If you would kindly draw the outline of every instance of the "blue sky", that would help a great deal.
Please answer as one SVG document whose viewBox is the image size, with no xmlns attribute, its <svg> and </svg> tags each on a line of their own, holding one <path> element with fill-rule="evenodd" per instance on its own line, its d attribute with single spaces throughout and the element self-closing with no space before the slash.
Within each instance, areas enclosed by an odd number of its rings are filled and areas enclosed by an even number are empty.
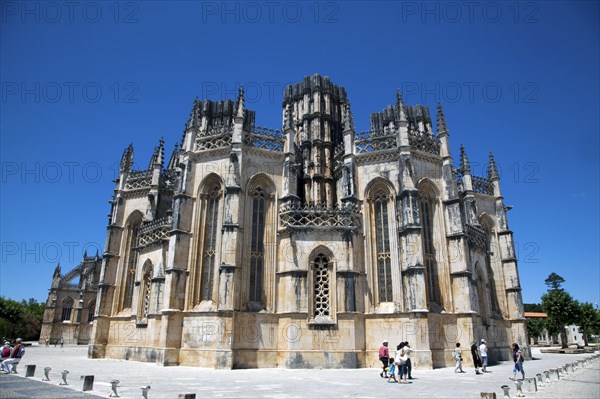
<svg viewBox="0 0 600 399">
<path fill-rule="evenodd" d="M 114 178 L 123 148 L 134 142 L 137 168 L 145 168 L 160 137 L 164 137 L 169 152 L 180 137 L 194 98 L 234 98 L 239 84 L 246 85 L 247 107 L 257 111 L 257 125 L 280 128 L 282 87 L 316 72 L 347 88 L 358 130 L 368 130 L 369 115 L 394 102 L 396 88 L 402 88 L 406 102 L 434 107 L 438 99 L 444 104 L 455 163 L 461 142 L 466 148 L 475 174 L 483 175 L 489 151 L 493 151 L 502 174 L 501 182 L 506 204 L 514 206 L 508 217 L 515 237 L 524 302 L 537 302 L 545 291 L 544 278 L 554 271 L 566 278 L 565 288 L 578 300 L 600 303 L 599 214 L 599 21 L 599 2 L 431 2 L 409 1 L 369 2 L 350 1 L 300 2 L 40 2 L 2 1 L 0 38 L 1 228 L 0 296 L 45 300 L 54 268 L 59 261 L 65 271 L 77 265 L 86 249 L 90 254 L 103 247 Z"/>
</svg>

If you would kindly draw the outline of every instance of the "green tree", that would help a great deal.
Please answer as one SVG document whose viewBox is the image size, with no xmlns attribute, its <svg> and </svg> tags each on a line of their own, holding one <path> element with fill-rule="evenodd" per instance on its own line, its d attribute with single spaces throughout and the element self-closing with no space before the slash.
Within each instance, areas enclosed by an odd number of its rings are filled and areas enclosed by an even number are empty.
<svg viewBox="0 0 600 399">
<path fill-rule="evenodd" d="M 526 323 L 527 331 L 530 339 L 533 339 L 535 344 L 537 344 L 538 338 L 546 327 L 546 323 L 544 318 L 527 318 Z"/>
<path fill-rule="evenodd" d="M 576 319 L 576 323 L 579 327 L 579 331 L 582 333 L 584 340 L 585 346 L 588 346 L 589 342 L 588 341 L 589 335 L 593 335 L 600 334 L 600 311 L 594 307 L 591 303 L 578 303 L 578 310 Z"/>
<path fill-rule="evenodd" d="M 542 304 L 524 304 L 524 311 L 527 312 L 543 312 L 543 307 L 540 305 Z"/>
<path fill-rule="evenodd" d="M 562 347 L 565 348 L 568 346 L 565 330 L 565 326 L 576 322 L 579 307 L 576 301 L 565 291 L 560 286 L 565 280 L 560 276 L 553 272 L 545 281 L 549 288 L 548 292 L 542 296 L 542 306 L 544 310 L 548 315 L 548 330 L 552 329 L 554 332 L 557 328 L 560 334 Z"/>
<path fill-rule="evenodd" d="M 39 338 L 45 305 L 32 298 L 28 300 L 16 301 L 8 298 L 0 297 L 0 336 L 13 339 L 19 337 L 25 340 L 33 340 Z"/>
</svg>

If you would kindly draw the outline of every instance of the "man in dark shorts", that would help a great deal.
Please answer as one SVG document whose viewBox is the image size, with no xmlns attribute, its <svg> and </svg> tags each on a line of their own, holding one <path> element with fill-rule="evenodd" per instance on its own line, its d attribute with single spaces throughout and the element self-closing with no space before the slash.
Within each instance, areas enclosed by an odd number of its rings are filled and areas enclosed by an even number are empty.
<svg viewBox="0 0 600 399">
<path fill-rule="evenodd" d="M 383 367 L 383 371 L 379 375 L 383 378 L 385 378 L 387 374 L 386 368 L 388 367 L 389 359 L 389 353 L 388 344 L 387 340 L 383 342 L 383 343 L 379 350 L 379 359 L 382 363 Z"/>
<path fill-rule="evenodd" d="M 479 367 L 482 367 L 481 359 L 479 353 L 479 349 L 477 345 L 477 344 L 476 340 L 471 347 L 471 352 L 475 369 L 476 374 L 481 374 L 479 371 Z"/>
</svg>

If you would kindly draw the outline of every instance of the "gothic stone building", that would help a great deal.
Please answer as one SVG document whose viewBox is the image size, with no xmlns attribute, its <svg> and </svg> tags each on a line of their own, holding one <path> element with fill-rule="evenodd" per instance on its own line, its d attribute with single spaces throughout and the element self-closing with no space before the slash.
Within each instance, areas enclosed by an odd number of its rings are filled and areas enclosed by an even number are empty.
<svg viewBox="0 0 600 399">
<path fill-rule="evenodd" d="M 86 252 L 81 263 L 64 275 L 61 274 L 60 264 L 55 268 L 44 313 L 40 337 L 40 343 L 45 343 L 47 339 L 53 344 L 59 342 L 62 337 L 67 344 L 86 344 L 90 343 L 96 305 L 96 300 L 102 260 L 99 256 L 88 257 Z"/>
<path fill-rule="evenodd" d="M 487 176 L 472 176 L 466 153 L 462 147 L 458 167 L 453 166 L 445 117 L 439 105 L 435 134 L 428 107 L 405 105 L 399 92 L 394 104 L 371 116 L 371 131 L 356 133 L 345 89 L 316 74 L 286 88 L 283 100 L 283 127 L 281 131 L 255 126 L 255 113 L 245 108 L 243 88 L 235 101 L 195 101 L 180 143 L 166 161 L 163 141 L 156 147 L 147 170 L 133 170 L 134 147 L 125 149 L 113 196 L 99 281 L 89 356 L 147 361 L 165 365 L 184 365 L 223 368 L 286 367 L 293 368 L 378 366 L 377 349 L 385 338 L 393 345 L 408 340 L 414 350 L 413 365 L 428 368 L 454 364 L 450 354 L 457 341 L 468 347 L 476 339 L 487 338 L 494 359 L 508 359 L 510 343 L 527 344 L 513 236 L 509 228 L 496 165 L 491 155 Z"/>
</svg>

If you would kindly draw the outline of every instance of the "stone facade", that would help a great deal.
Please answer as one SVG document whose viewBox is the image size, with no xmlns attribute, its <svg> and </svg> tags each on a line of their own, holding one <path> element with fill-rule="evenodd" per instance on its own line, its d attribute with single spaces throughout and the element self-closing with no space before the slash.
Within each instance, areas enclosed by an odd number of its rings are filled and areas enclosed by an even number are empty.
<svg viewBox="0 0 600 399">
<path fill-rule="evenodd" d="M 522 301 L 512 233 L 509 229 L 498 174 L 491 154 L 488 176 L 472 176 L 466 152 L 462 148 L 458 167 L 453 166 L 445 117 L 439 105 L 435 134 L 428 107 L 405 105 L 399 92 L 394 104 L 371 116 L 371 131 L 356 133 L 345 89 L 316 74 L 286 88 L 283 100 L 283 127 L 281 131 L 255 126 L 255 112 L 245 109 L 243 88 L 235 101 L 195 101 L 181 141 L 166 162 L 162 138 L 146 170 L 132 170 L 134 147 L 125 149 L 113 197 L 102 263 L 89 356 L 149 361 L 164 365 L 184 365 L 223 368 L 283 367 L 293 368 L 378 366 L 377 349 L 383 340 L 411 342 L 414 367 L 427 368 L 454 365 L 450 353 L 458 340 L 467 348 L 474 339 L 487 338 L 492 358 L 507 359 L 511 342 L 526 343 Z"/>
<path fill-rule="evenodd" d="M 88 257 L 86 252 L 81 263 L 64 275 L 61 274 L 60 264 L 55 268 L 51 286 L 46 304 L 40 337 L 40 344 L 46 343 L 47 338 L 51 344 L 59 342 L 62 337 L 66 344 L 90 344 L 96 304 L 96 299 L 98 292 L 98 285 L 102 261 L 99 256 Z"/>
</svg>

